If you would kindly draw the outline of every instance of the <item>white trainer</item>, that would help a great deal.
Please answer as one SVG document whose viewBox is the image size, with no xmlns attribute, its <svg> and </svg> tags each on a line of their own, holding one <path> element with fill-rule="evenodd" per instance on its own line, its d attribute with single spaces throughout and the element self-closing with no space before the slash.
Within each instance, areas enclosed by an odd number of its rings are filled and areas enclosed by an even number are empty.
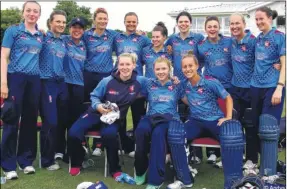
<svg viewBox="0 0 287 189">
<path fill-rule="evenodd" d="M 63 160 L 64 154 L 62 153 L 56 153 L 54 157 L 55 160 Z"/>
<path fill-rule="evenodd" d="M 135 156 L 135 151 L 133 151 L 129 153 L 128 156 L 132 158 L 136 157 Z"/>
<path fill-rule="evenodd" d="M 194 184 L 184 185 L 181 181 L 177 180 L 175 182 L 168 185 L 167 188 L 168 189 L 178 189 L 187 188 L 191 188 L 193 185 Z"/>
<path fill-rule="evenodd" d="M 251 160 L 247 160 L 243 167 L 243 169 L 252 169 L 257 168 L 257 164 L 254 164 Z"/>
<path fill-rule="evenodd" d="M 220 161 L 216 163 L 213 165 L 217 168 L 221 168 L 219 169 L 223 168 L 222 161 Z"/>
<path fill-rule="evenodd" d="M 215 164 L 216 162 L 217 156 L 215 154 L 211 154 L 207 160 L 207 163 L 210 164 Z"/>
<path fill-rule="evenodd" d="M 60 169 L 60 167 L 58 163 L 56 161 L 55 163 L 48 167 L 46 169 L 50 171 L 55 171 Z"/>
<path fill-rule="evenodd" d="M 198 173 L 197 169 L 196 168 L 192 168 L 192 166 L 188 165 L 190 172 L 191 172 L 193 177 L 195 177 Z"/>
<path fill-rule="evenodd" d="M 26 166 L 23 171 L 25 175 L 26 174 L 34 174 L 35 172 L 35 170 L 33 166 Z"/>
<path fill-rule="evenodd" d="M 166 154 L 165 163 L 168 164 L 166 163 L 171 163 L 171 158 L 170 154 Z"/>
<path fill-rule="evenodd" d="M 118 155 L 124 155 L 125 153 L 124 149 L 123 151 L 122 149 L 122 153 L 119 149 L 118 151 Z"/>
<path fill-rule="evenodd" d="M 92 154 L 94 156 L 101 156 L 102 155 L 102 151 L 101 148 L 95 148 L 95 149 Z"/>
<path fill-rule="evenodd" d="M 200 157 L 199 159 L 196 155 L 195 157 L 193 156 L 192 155 L 190 162 L 194 164 L 201 164 L 201 162 Z"/>
<path fill-rule="evenodd" d="M 4 174 L 7 180 L 19 179 L 18 178 L 18 176 L 16 171 L 11 171 L 7 172 L 4 172 Z"/>
</svg>

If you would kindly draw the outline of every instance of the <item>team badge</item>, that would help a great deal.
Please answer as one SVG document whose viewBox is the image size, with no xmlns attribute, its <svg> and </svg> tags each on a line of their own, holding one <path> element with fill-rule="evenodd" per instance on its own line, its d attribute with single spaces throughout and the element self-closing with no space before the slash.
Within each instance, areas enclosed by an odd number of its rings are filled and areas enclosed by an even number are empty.
<svg viewBox="0 0 287 189">
<path fill-rule="evenodd" d="M 108 38 L 105 36 L 103 39 L 106 41 Z"/>
<path fill-rule="evenodd" d="M 134 85 L 131 85 L 129 88 L 129 92 L 132 93 L 134 92 Z"/>
<path fill-rule="evenodd" d="M 168 90 L 171 91 L 173 90 L 173 86 L 168 86 Z"/>
<path fill-rule="evenodd" d="M 151 88 L 151 90 L 155 90 L 159 88 L 158 87 L 153 85 Z"/>
<path fill-rule="evenodd" d="M 166 58 L 164 54 L 160 56 L 163 58 Z"/>
<path fill-rule="evenodd" d="M 84 47 L 80 47 L 80 48 L 83 52 L 85 50 Z"/>
<path fill-rule="evenodd" d="M 200 94 L 204 93 L 203 92 L 203 88 L 198 88 L 197 92 Z"/>
<path fill-rule="evenodd" d="M 228 48 L 224 48 L 224 50 L 223 48 L 224 52 L 228 52 Z"/>
<path fill-rule="evenodd" d="M 194 45 L 194 43 L 191 39 L 189 42 L 190 45 Z"/>
<path fill-rule="evenodd" d="M 37 37 L 37 41 L 41 43 L 42 42 L 40 37 Z"/>
<path fill-rule="evenodd" d="M 269 47 L 270 46 L 270 42 L 269 41 L 265 41 L 265 47 Z"/>
<path fill-rule="evenodd" d="M 133 38 L 132 42 L 133 40 L 133 42 L 137 42 L 137 38 Z"/>
<path fill-rule="evenodd" d="M 246 46 L 244 45 L 242 46 L 241 47 L 242 51 L 246 51 Z"/>
</svg>

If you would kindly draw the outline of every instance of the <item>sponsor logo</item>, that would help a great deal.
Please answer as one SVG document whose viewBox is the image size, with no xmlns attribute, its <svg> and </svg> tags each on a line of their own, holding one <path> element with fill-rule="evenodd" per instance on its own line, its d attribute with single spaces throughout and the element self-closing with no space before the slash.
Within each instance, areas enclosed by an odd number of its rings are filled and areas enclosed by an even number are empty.
<svg viewBox="0 0 287 189">
<path fill-rule="evenodd" d="M 203 88 L 198 88 L 197 92 L 200 94 L 203 94 L 203 90 L 204 92 Z"/>
<path fill-rule="evenodd" d="M 42 41 L 40 37 L 37 37 L 37 41 L 41 43 Z"/>
<path fill-rule="evenodd" d="M 241 48 L 242 51 L 246 51 L 246 46 L 244 45 L 242 45 Z"/>
<path fill-rule="evenodd" d="M 151 90 L 155 90 L 159 88 L 158 87 L 153 85 L 151 88 Z"/>
<path fill-rule="evenodd" d="M 269 41 L 265 41 L 265 47 L 269 47 L 270 46 L 270 42 Z"/>
<path fill-rule="evenodd" d="M 108 92 L 109 94 L 114 95 L 118 95 L 120 93 L 112 89 L 111 88 Z"/>
<path fill-rule="evenodd" d="M 173 86 L 168 86 L 168 90 L 171 91 L 173 90 Z"/>
<path fill-rule="evenodd" d="M 189 42 L 190 45 L 194 45 L 194 43 L 191 39 Z"/>
<path fill-rule="evenodd" d="M 129 92 L 132 93 L 134 92 L 134 85 L 131 85 L 129 88 Z"/>
<path fill-rule="evenodd" d="M 224 52 L 228 52 L 228 48 L 223 48 Z"/>
</svg>

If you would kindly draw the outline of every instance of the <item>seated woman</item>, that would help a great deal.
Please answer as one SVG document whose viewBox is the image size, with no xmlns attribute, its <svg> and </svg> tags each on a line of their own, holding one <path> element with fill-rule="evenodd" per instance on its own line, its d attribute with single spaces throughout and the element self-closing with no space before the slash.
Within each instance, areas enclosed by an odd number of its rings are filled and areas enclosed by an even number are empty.
<svg viewBox="0 0 287 189">
<path fill-rule="evenodd" d="M 135 132 L 136 146 L 135 158 L 136 182 L 137 185 L 141 185 L 145 183 L 147 173 L 148 175 L 148 182 L 147 189 L 154 189 L 158 188 L 163 184 L 165 172 L 165 161 L 167 146 L 166 139 L 168 135 L 168 142 L 171 146 L 172 158 L 175 162 L 179 162 L 180 165 L 175 164 L 174 166 L 177 172 L 179 179 L 184 183 L 192 186 L 193 180 L 188 167 L 186 154 L 184 146 L 185 139 L 183 135 L 184 131 L 184 127 L 180 120 L 179 114 L 177 112 L 177 101 L 181 98 L 183 90 L 181 89 L 181 85 L 176 85 L 170 80 L 171 62 L 166 58 L 159 57 L 154 63 L 154 73 L 157 79 L 148 79 L 146 82 L 146 87 L 143 95 L 146 97 L 149 104 L 146 116 L 142 118 Z M 178 159 L 178 157 L 172 156 L 176 153 L 182 154 L 182 159 Z M 150 156 L 148 161 L 149 144 L 151 141 Z M 180 177 L 183 173 L 185 177 Z"/>
<path fill-rule="evenodd" d="M 117 135 L 120 125 L 120 120 L 126 117 L 127 111 L 131 104 L 136 98 L 141 91 L 144 79 L 142 76 L 137 76 L 135 71 L 137 56 L 132 53 L 122 53 L 119 57 L 118 69 L 113 72 L 112 75 L 107 77 L 100 81 L 99 85 L 95 88 L 91 94 L 91 107 L 83 114 L 80 117 L 72 126 L 68 133 L 68 149 L 70 153 L 70 157 L 71 165 L 70 174 L 74 176 L 80 174 L 80 169 L 85 156 L 85 152 L 80 141 L 83 141 L 85 133 L 95 125 L 100 130 L 103 141 L 103 145 L 106 147 L 109 166 L 109 171 L 116 181 L 123 182 L 128 182 L 132 178 L 121 172 L 121 167 L 119 166 L 118 147 Z M 104 108 L 103 104 L 106 100 L 116 104 L 118 106 L 120 113 L 120 118 L 110 125 L 101 123 L 100 119 L 102 114 L 106 114 L 112 110 Z"/>
<path fill-rule="evenodd" d="M 233 182 L 242 178 L 242 158 L 244 143 L 243 135 L 240 123 L 235 120 L 231 120 L 232 116 L 233 101 L 231 97 L 220 82 L 216 79 L 206 79 L 200 76 L 197 72 L 199 66 L 197 58 L 191 52 L 182 58 L 182 70 L 187 79 L 188 80 L 182 84 L 185 92 L 185 102 L 188 102 L 190 109 L 190 113 L 188 121 L 185 124 L 186 135 L 188 140 L 192 140 L 198 137 L 202 131 L 210 131 L 216 139 L 220 140 L 223 168 L 225 178 L 224 189 L 230 189 Z M 225 99 L 227 113 L 226 118 L 220 109 L 217 100 L 219 98 Z M 174 184 L 180 184 L 177 180 Z M 169 187 L 172 188 L 182 188 L 180 187 Z"/>
</svg>

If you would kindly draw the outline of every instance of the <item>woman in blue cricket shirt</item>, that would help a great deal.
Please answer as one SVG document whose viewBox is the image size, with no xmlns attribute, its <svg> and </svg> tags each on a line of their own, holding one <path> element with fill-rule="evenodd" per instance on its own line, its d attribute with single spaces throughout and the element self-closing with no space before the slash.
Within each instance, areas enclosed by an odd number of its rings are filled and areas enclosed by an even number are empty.
<svg viewBox="0 0 287 189">
<path fill-rule="evenodd" d="M 207 77 L 212 77 L 218 79 L 227 91 L 228 91 L 231 86 L 232 71 L 231 54 L 231 45 L 232 41 L 230 37 L 223 36 L 219 33 L 220 29 L 220 24 L 217 16 L 207 16 L 205 23 L 205 29 L 207 36 L 204 40 L 200 42 L 198 46 L 199 60 L 203 61 L 204 70 L 203 75 Z M 218 149 L 207 148 L 207 156 L 209 156 L 207 161 L 212 164 L 216 162 L 216 158 L 220 156 L 220 150 Z"/>
<path fill-rule="evenodd" d="M 118 133 L 121 124 L 121 119 L 125 118 L 127 113 L 128 109 L 140 92 L 142 90 L 144 78 L 141 76 L 137 76 L 137 74 L 134 70 L 136 66 L 136 55 L 132 53 L 122 53 L 119 57 L 118 69 L 113 72 L 111 76 L 104 78 L 98 85 L 91 94 L 91 98 L 92 104 L 86 112 L 80 116 L 80 117 L 72 126 L 68 133 L 68 147 L 71 163 L 70 174 L 73 176 L 80 174 L 80 170 L 84 159 L 85 152 L 81 143 L 84 139 L 85 132 L 96 125 L 97 128 L 101 130 L 103 144 L 107 150 L 107 157 L 109 165 L 109 171 L 116 181 L 128 182 L 126 177 L 127 175 L 121 172 L 121 167 L 119 166 L 118 147 L 117 133 Z M 104 101 L 109 101 L 112 103 L 116 103 L 120 111 L 120 118 L 110 125 L 104 124 L 100 121 L 101 115 L 109 112 L 110 110 L 103 107 Z"/>
<path fill-rule="evenodd" d="M 286 49 L 285 34 L 272 27 L 272 20 L 277 17 L 277 12 L 267 7 L 261 7 L 256 10 L 255 18 L 257 26 L 261 33 L 257 36 L 255 51 L 255 63 L 254 70 L 251 81 L 251 87 L 250 91 L 251 95 L 251 101 L 253 124 L 257 129 L 258 133 L 254 133 L 254 141 L 258 147 L 259 143 L 258 132 L 261 137 L 261 153 L 260 174 L 263 175 L 265 167 L 271 169 L 270 173 L 266 174 L 271 175 L 277 174 L 276 173 L 277 149 L 278 137 L 269 141 L 270 145 L 267 146 L 264 144 L 267 139 L 263 137 L 275 136 L 279 135 L 278 130 L 279 125 L 284 102 L 285 92 L 285 79 L 286 75 L 285 71 L 286 57 Z M 271 123 L 267 126 L 264 121 L 259 122 L 259 118 L 261 114 L 269 114 L 276 122 Z M 281 63 L 281 71 L 274 68 L 274 64 Z M 268 134 L 264 135 L 265 130 Z M 273 128 L 269 125 L 274 125 Z"/>
<path fill-rule="evenodd" d="M 17 171 L 16 173 L 17 162 L 25 174 L 35 173 L 35 170 L 32 165 L 36 157 L 37 141 L 37 126 L 38 108 L 40 95 L 39 56 L 42 46 L 43 37 L 37 28 L 37 22 L 41 13 L 41 7 L 37 1 L 27 1 L 23 5 L 22 15 L 25 20 L 18 25 L 11 25 L 5 32 L 3 39 L 1 51 L 1 98 L 5 99 L 5 101 L 12 101 L 17 115 L 15 119 L 9 121 L 9 123 L 4 121 L 3 125 L 1 157 L 1 166 L 7 179 L 13 179 L 18 178 Z M 19 119 L 21 116 L 20 130 L 17 150 L 17 144 Z"/>
<path fill-rule="evenodd" d="M 84 63 L 86 59 L 86 47 L 82 39 L 81 39 L 84 32 L 85 26 L 85 21 L 81 18 L 77 17 L 72 19 L 69 25 L 69 29 L 70 35 L 62 36 L 66 47 L 67 51 L 66 55 L 64 59 L 63 66 L 65 74 L 65 81 L 67 85 L 69 95 L 68 106 L 69 116 L 68 120 L 67 125 L 60 125 L 63 126 L 59 129 L 58 136 L 57 148 L 56 150 L 55 159 L 62 159 L 66 151 L 66 129 L 69 130 L 73 123 L 76 121 L 83 111 L 82 107 L 84 100 L 84 84 L 83 77 Z"/>
<path fill-rule="evenodd" d="M 185 97 L 190 109 L 190 115 L 188 120 L 185 124 L 185 128 L 187 140 L 192 140 L 198 137 L 204 132 L 209 131 L 216 139 L 220 140 L 222 157 L 223 168 L 225 179 L 224 189 L 229 189 L 233 183 L 242 177 L 242 157 L 244 145 L 243 133 L 242 130 L 241 125 L 237 120 L 232 120 L 232 114 L 233 102 L 230 94 L 226 91 L 221 83 L 216 79 L 207 79 L 203 76 L 199 75 L 197 71 L 199 66 L 197 58 L 191 54 L 187 54 L 182 61 L 182 69 L 187 79 L 187 83 L 184 83 Z M 218 101 L 217 103 L 218 98 L 224 99 L 226 106 L 226 115 L 225 117 L 219 106 Z M 238 162 L 235 165 L 234 162 Z"/>
<path fill-rule="evenodd" d="M 49 20 L 50 30 L 46 34 L 44 38 L 42 50 L 40 54 L 41 97 L 40 106 L 40 112 L 42 120 L 41 135 L 41 165 L 51 171 L 57 170 L 60 168 L 57 162 L 55 162 L 54 158 L 56 150 L 57 140 L 57 136 L 60 128 L 67 123 L 67 115 L 68 111 L 67 109 L 68 93 L 67 86 L 65 82 L 65 73 L 63 67 L 63 63 L 67 50 L 66 50 L 64 41 L 61 35 L 64 31 L 66 26 L 66 12 L 59 10 L 55 10 L 50 14 Z"/>
<path fill-rule="evenodd" d="M 167 148 L 167 143 L 166 138 L 168 135 L 168 143 L 170 146 L 172 154 L 174 166 L 178 176 L 182 183 L 191 187 L 194 182 L 189 170 L 185 149 L 184 127 L 177 112 L 177 101 L 181 98 L 183 91 L 180 85 L 176 85 L 170 80 L 171 68 L 171 63 L 166 57 L 159 57 L 153 64 L 155 78 L 148 79 L 142 95 L 146 96 L 149 105 L 147 115 L 142 118 L 135 132 L 136 143 L 135 164 L 136 176 L 135 180 L 137 185 L 143 185 L 146 181 L 146 177 L 148 176 L 148 181 L 147 189 L 155 189 L 160 187 L 164 183 L 165 167 L 165 159 Z M 150 150 L 150 155 L 148 159 L 148 153 Z"/>
</svg>

